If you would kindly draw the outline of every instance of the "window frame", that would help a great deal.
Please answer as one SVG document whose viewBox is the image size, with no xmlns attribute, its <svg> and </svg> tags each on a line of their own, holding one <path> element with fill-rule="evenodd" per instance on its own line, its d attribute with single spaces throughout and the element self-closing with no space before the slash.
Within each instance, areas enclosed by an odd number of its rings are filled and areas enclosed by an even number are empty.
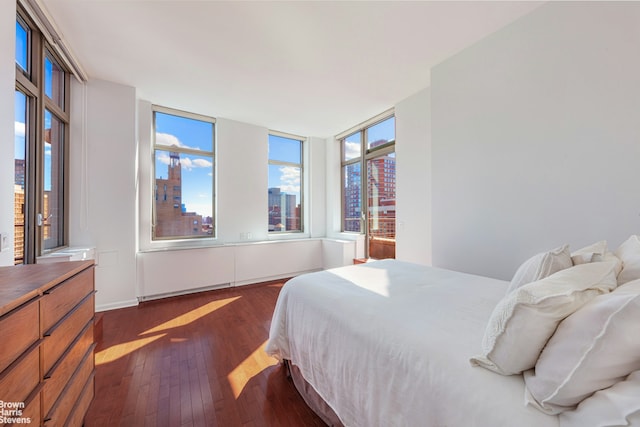
<svg viewBox="0 0 640 427">
<path fill-rule="evenodd" d="M 216 136 L 216 119 L 212 117 L 158 105 L 151 105 L 151 160 L 150 171 L 151 185 L 149 194 L 149 198 L 151 205 L 150 240 L 151 245 L 162 243 L 189 241 L 216 240 L 218 231 L 217 222 L 216 177 L 217 175 Z M 156 178 L 156 151 L 173 152 L 194 156 L 210 158 L 212 165 L 211 189 L 212 211 L 211 217 L 212 221 L 212 234 L 200 235 L 167 236 L 161 237 L 156 236 L 157 217 L 156 206 L 157 187 Z M 162 145 L 157 144 L 156 139 L 156 113 L 164 114 L 209 123 L 212 125 L 212 132 L 211 151 L 182 147 Z"/>
<path fill-rule="evenodd" d="M 340 172 L 341 176 L 340 183 L 341 200 L 340 229 L 341 233 L 351 233 L 355 234 L 366 235 L 366 227 L 363 226 L 367 216 L 365 204 L 367 200 L 367 164 L 368 160 L 395 152 L 395 133 L 394 139 L 375 147 L 368 148 L 368 133 L 369 129 L 383 122 L 395 117 L 395 113 L 394 109 L 390 109 L 336 136 L 336 140 L 338 140 L 340 145 Z M 360 181 L 360 224 L 359 231 L 352 231 L 344 229 L 346 224 L 345 187 L 345 167 L 359 163 L 361 172 Z M 360 132 L 360 155 L 350 159 L 345 159 L 345 143 L 347 139 Z"/>
<path fill-rule="evenodd" d="M 24 8 L 19 3 L 16 8 L 16 22 L 27 30 L 26 71 L 18 64 L 16 57 L 15 90 L 26 96 L 25 149 L 25 174 L 24 237 L 23 256 L 21 261 L 17 261 L 14 245 L 14 263 L 34 263 L 38 257 L 69 246 L 69 183 L 70 99 L 70 71 L 66 64 L 49 44 L 43 34 Z M 59 142 L 61 152 L 58 161 L 62 163 L 58 169 L 58 178 L 62 180 L 60 187 L 60 198 L 58 206 L 62 210 L 57 221 L 57 240 L 53 246 L 47 247 L 45 241 L 44 224 L 46 220 L 43 215 L 45 204 L 44 172 L 45 118 L 46 110 L 61 124 L 62 136 Z M 59 106 L 45 94 L 45 77 L 44 64 L 47 57 L 54 61 L 63 73 L 62 78 L 63 89 L 61 93 L 63 105 Z"/>
<path fill-rule="evenodd" d="M 305 190 L 305 178 L 304 180 L 305 170 L 304 166 L 305 160 L 305 150 L 307 138 L 301 136 L 283 132 L 270 130 L 268 133 L 268 138 L 272 136 L 298 141 L 300 144 L 300 158 L 299 163 L 277 160 L 272 160 L 269 153 L 267 154 L 268 170 L 270 166 L 290 166 L 299 168 L 300 172 L 300 201 L 299 199 L 300 212 L 299 221 L 300 225 L 299 229 L 295 230 L 272 231 L 267 228 L 269 237 L 286 235 L 287 234 L 298 234 L 305 233 Z M 267 191 L 271 188 L 269 185 L 269 181 L 267 178 Z M 267 219 L 268 217 L 268 212 L 269 206 L 267 206 Z"/>
</svg>

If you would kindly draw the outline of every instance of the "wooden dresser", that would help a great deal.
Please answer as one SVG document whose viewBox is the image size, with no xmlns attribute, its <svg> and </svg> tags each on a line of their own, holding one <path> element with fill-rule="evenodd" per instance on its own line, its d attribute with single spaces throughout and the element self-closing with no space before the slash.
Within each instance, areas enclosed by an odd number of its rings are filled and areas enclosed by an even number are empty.
<svg viewBox="0 0 640 427">
<path fill-rule="evenodd" d="M 58 263 L 9 267 L 0 267 L 0 425 L 27 424 L 33 426 L 82 426 L 85 415 L 94 395 L 94 288 L 94 261 L 72 261 Z"/>
</svg>

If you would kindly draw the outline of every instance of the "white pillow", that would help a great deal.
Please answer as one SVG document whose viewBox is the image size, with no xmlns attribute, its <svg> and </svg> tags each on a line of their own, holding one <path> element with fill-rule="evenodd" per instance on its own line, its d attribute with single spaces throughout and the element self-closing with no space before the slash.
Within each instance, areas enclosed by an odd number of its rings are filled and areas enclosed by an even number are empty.
<svg viewBox="0 0 640 427">
<path fill-rule="evenodd" d="M 598 296 L 563 321 L 540 355 L 535 367 L 535 372 L 526 372 L 525 377 L 528 403 L 549 414 L 555 414 L 575 408 L 577 404 L 597 391 L 607 388 L 620 381 L 634 371 L 640 369 L 640 341 L 637 334 L 640 329 L 640 279 L 625 285 L 608 294 Z"/>
<path fill-rule="evenodd" d="M 577 250 L 571 253 L 571 257 L 573 265 L 577 265 L 591 262 L 596 260 L 593 256 L 598 256 L 603 257 L 607 250 L 607 242 L 603 240 Z"/>
<path fill-rule="evenodd" d="M 517 374 L 534 367 L 540 353 L 560 322 L 591 299 L 600 294 L 608 292 L 616 287 L 613 263 L 599 262 L 584 264 L 562 270 L 542 280 L 525 285 L 506 295 L 495 307 L 487 325 L 482 343 L 482 355 L 471 358 L 471 365 L 480 366 L 504 375 Z"/>
<path fill-rule="evenodd" d="M 595 254 L 593 255 L 592 262 L 615 262 L 615 270 L 616 278 L 622 270 L 623 265 L 622 262 L 613 252 L 608 251 L 603 254 L 605 255 Z"/>
<path fill-rule="evenodd" d="M 612 427 L 640 425 L 640 370 L 631 374 L 624 380 L 617 383 L 611 387 L 597 392 L 580 403 L 575 411 L 569 411 L 559 414 L 560 424 L 564 427 Z"/>
<path fill-rule="evenodd" d="M 569 245 L 565 245 L 551 251 L 540 253 L 535 255 L 524 262 L 517 270 L 512 279 L 507 291 L 508 293 L 526 284 L 545 278 L 558 271 L 571 267 L 573 264 L 569 250 Z"/>
<path fill-rule="evenodd" d="M 618 285 L 621 285 L 627 282 L 640 278 L 640 236 L 636 235 L 632 235 L 614 251 L 615 255 L 622 260 L 623 266 L 622 270 L 618 276 Z"/>
</svg>

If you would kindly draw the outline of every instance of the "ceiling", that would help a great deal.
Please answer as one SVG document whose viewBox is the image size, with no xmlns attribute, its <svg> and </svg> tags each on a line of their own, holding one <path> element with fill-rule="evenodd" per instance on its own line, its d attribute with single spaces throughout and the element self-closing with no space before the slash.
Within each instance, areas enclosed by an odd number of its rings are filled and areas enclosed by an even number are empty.
<svg viewBox="0 0 640 427">
<path fill-rule="evenodd" d="M 270 129 L 305 136 L 330 137 L 392 107 L 400 101 L 430 85 L 430 69 L 441 61 L 538 7 L 541 2 L 435 1 L 299 1 L 277 2 L 268 1 L 106 0 L 40 0 L 53 19 L 64 40 L 89 76 L 135 87 L 139 98 L 167 107 L 264 126 Z"/>
</svg>

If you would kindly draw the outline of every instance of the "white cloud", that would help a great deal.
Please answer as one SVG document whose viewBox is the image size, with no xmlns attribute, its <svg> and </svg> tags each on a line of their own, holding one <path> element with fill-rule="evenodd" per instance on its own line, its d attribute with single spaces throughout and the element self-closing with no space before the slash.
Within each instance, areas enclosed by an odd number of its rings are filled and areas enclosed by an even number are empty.
<svg viewBox="0 0 640 427">
<path fill-rule="evenodd" d="M 170 161 L 170 157 L 168 155 L 164 153 L 161 153 L 156 155 L 156 160 L 163 164 L 168 165 Z"/>
<path fill-rule="evenodd" d="M 178 137 L 172 134 L 156 132 L 156 142 L 155 140 L 156 145 L 159 145 L 171 147 L 179 147 L 183 148 L 200 149 L 197 147 L 191 147 L 181 142 Z"/>
<path fill-rule="evenodd" d="M 283 184 L 280 187 L 281 191 L 289 193 L 300 193 L 300 169 L 296 167 L 290 166 L 280 167 L 281 176 L 280 179 Z"/>
<path fill-rule="evenodd" d="M 207 168 L 212 167 L 212 162 L 208 160 L 201 158 L 197 158 L 193 160 L 189 158 L 181 158 L 180 161 L 182 168 L 190 171 L 195 168 Z"/>
<path fill-rule="evenodd" d="M 26 133 L 25 128 L 25 123 L 17 122 L 18 121 L 14 122 L 14 128 L 15 136 L 17 137 L 21 137 L 21 138 L 25 137 Z"/>
<path fill-rule="evenodd" d="M 197 158 L 193 160 L 189 158 L 185 157 L 186 158 L 180 158 L 180 163 L 183 170 L 190 171 L 196 168 L 210 168 L 213 166 L 212 162 L 206 159 L 201 158 Z M 156 160 L 162 164 L 169 165 L 170 161 L 170 156 L 163 152 L 159 152 L 157 155 Z M 211 172 L 209 175 L 212 176 Z"/>
<path fill-rule="evenodd" d="M 360 150 L 361 146 L 360 143 L 354 142 L 345 141 L 345 159 L 349 159 L 360 156 Z"/>
</svg>

